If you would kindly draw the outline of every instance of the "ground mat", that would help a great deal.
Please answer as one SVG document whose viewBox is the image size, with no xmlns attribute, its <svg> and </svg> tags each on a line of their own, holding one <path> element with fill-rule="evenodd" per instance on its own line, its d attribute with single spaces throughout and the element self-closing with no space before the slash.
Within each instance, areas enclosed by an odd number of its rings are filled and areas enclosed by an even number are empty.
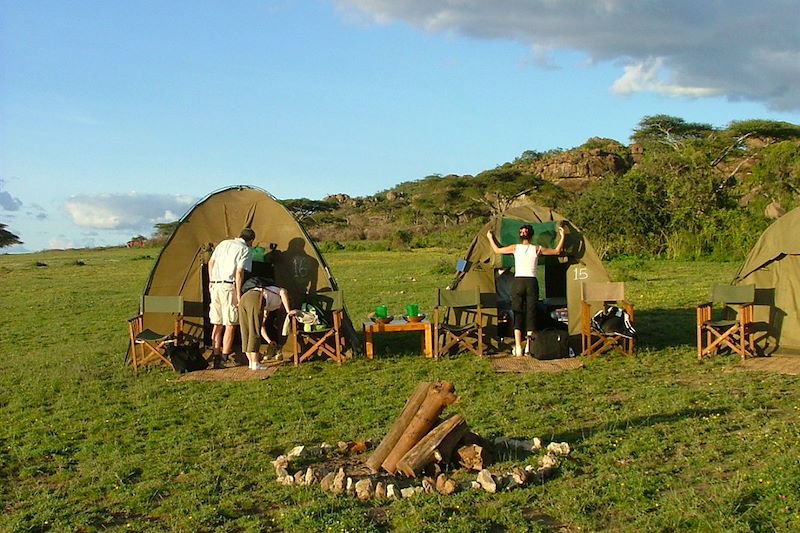
<svg viewBox="0 0 800 533">
<path fill-rule="evenodd" d="M 491 366 L 497 372 L 521 373 L 536 372 L 558 372 L 577 369 L 584 366 L 582 362 L 576 358 L 568 358 L 548 360 L 539 360 L 532 357 L 496 357 L 490 359 Z"/>
<path fill-rule="evenodd" d="M 778 373 L 793 375 L 800 375 L 800 356 L 788 356 L 775 355 L 768 357 L 757 357 L 747 359 L 740 364 L 740 369 L 750 371 L 758 371 Z"/>
<path fill-rule="evenodd" d="M 267 369 L 255 371 L 251 371 L 247 365 L 236 366 L 220 369 L 208 369 L 189 372 L 181 375 L 177 381 L 239 381 L 262 380 L 266 379 L 275 374 L 284 362 L 280 362 L 267 363 Z"/>
</svg>

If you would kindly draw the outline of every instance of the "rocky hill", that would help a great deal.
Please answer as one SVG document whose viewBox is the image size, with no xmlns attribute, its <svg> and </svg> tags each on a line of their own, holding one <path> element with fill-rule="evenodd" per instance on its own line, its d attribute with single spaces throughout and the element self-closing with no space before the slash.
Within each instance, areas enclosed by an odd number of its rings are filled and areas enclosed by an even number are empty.
<svg viewBox="0 0 800 533">
<path fill-rule="evenodd" d="M 607 230 L 595 220 L 604 209 L 614 209 L 605 216 L 638 212 L 641 226 L 630 239 L 643 249 L 653 242 L 650 252 L 660 253 L 672 246 L 670 239 L 694 226 L 694 234 L 712 226 L 735 225 L 726 213 L 740 211 L 741 224 L 757 229 L 800 202 L 800 126 L 760 121 L 734 124 L 721 131 L 705 125 L 689 124 L 672 117 L 657 116 L 644 119 L 630 146 L 610 139 L 592 138 L 577 148 L 540 153 L 528 151 L 508 163 L 475 175 L 427 176 L 369 196 L 354 198 L 340 193 L 319 201 L 295 200 L 285 202 L 303 222 L 313 238 L 324 247 L 351 246 L 393 248 L 436 246 L 466 247 L 476 231 L 492 214 L 500 213 L 517 202 L 530 199 L 541 205 L 553 207 L 575 222 L 602 243 Z M 632 253 L 619 243 L 607 247 L 614 253 Z"/>
</svg>

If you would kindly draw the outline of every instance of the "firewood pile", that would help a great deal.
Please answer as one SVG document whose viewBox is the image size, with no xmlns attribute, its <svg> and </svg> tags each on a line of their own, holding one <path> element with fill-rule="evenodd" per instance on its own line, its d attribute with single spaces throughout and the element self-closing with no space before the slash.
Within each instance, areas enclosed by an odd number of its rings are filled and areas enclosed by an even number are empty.
<svg viewBox="0 0 800 533">
<path fill-rule="evenodd" d="M 551 443 L 544 449 L 540 439 L 518 440 L 500 437 L 490 442 L 471 432 L 461 414 L 455 414 L 443 420 L 439 417 L 445 408 L 457 401 L 452 384 L 445 382 L 419 384 L 389 431 L 365 460 L 364 455 L 371 446 L 370 442 L 340 442 L 335 447 L 325 443 L 317 447 L 298 446 L 273 461 L 278 482 L 285 485 L 315 485 L 336 495 L 346 494 L 363 500 L 387 498 L 391 499 L 408 498 L 420 493 L 439 493 L 447 495 L 460 490 L 483 490 L 490 493 L 521 487 L 533 482 L 541 482 L 555 474 L 561 459 L 571 452 L 568 443 Z M 537 465 L 515 466 L 505 473 L 492 472 L 489 468 L 495 455 L 535 454 L 545 452 L 538 460 Z"/>
</svg>

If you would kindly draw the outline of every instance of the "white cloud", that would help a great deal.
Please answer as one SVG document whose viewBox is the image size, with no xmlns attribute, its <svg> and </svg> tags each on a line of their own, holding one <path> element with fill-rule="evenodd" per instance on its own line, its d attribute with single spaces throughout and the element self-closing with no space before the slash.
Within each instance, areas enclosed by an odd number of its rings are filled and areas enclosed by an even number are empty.
<svg viewBox="0 0 800 533">
<path fill-rule="evenodd" d="M 338 0 L 338 5 L 349 15 L 360 13 L 380 24 L 402 22 L 433 32 L 452 32 L 475 38 L 516 40 L 532 45 L 536 56 L 546 64 L 547 50 L 573 50 L 585 53 L 592 62 L 610 61 L 622 65 L 623 71 L 611 90 L 621 94 L 646 91 L 689 97 L 723 95 L 732 100 L 760 101 L 773 110 L 800 110 L 800 9 L 795 1 L 777 0 L 708 2 L 689 0 L 502 0 L 493 3 L 476 0 Z"/>
<path fill-rule="evenodd" d="M 5 184 L 4 180 L 0 178 L 0 209 L 7 211 L 18 211 L 22 205 L 22 201 L 12 195 L 3 189 Z"/>
<path fill-rule="evenodd" d="M 186 196 L 130 193 L 128 194 L 102 194 L 73 196 L 65 203 L 65 209 L 74 223 L 81 227 L 108 230 L 130 230 L 145 234 L 153 233 L 155 224 L 176 221 L 189 208 L 195 203 L 196 199 Z"/>
<path fill-rule="evenodd" d="M 689 87 L 665 83 L 661 78 L 663 61 L 659 58 L 655 58 L 635 63 L 624 67 L 624 74 L 612 84 L 611 90 L 615 93 L 625 95 L 633 93 L 647 91 L 672 96 L 703 97 L 716 95 L 719 91 L 713 88 L 695 87 Z"/>
</svg>

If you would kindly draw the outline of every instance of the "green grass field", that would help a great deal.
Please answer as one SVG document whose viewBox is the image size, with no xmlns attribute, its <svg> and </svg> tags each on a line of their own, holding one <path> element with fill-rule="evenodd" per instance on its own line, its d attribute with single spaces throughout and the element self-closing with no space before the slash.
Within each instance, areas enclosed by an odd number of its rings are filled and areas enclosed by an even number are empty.
<svg viewBox="0 0 800 533">
<path fill-rule="evenodd" d="M 695 358 L 694 306 L 705 297 L 710 283 L 730 280 L 738 265 L 727 263 L 687 263 L 639 260 L 616 261 L 608 265 L 612 278 L 625 281 L 629 298 L 636 306 L 640 343 L 634 359 L 616 355 L 585 361 L 585 369 L 556 374 L 497 374 L 487 361 L 465 355 L 433 361 L 412 352 L 417 342 L 382 344 L 374 362 L 358 358 L 341 366 L 321 361 L 282 369 L 268 380 L 247 382 L 179 382 L 170 370 L 155 368 L 135 375 L 122 365 L 127 343 L 126 318 L 133 314 L 158 251 L 154 249 L 113 249 L 0 256 L 0 507 L 0 531 L 432 531 L 800 531 L 800 378 L 739 370 L 738 358 L 725 356 L 699 362 Z M 473 431 L 489 439 L 501 436 L 568 442 L 574 450 L 550 481 L 495 495 L 466 490 L 452 496 L 422 495 L 407 500 L 362 502 L 309 487 L 278 486 L 271 461 L 295 445 L 382 438 L 419 381 L 452 381 L 461 400 L 445 412 L 461 412 Z M 430 310 L 435 286 L 447 286 L 458 251 L 427 250 L 404 252 L 334 252 L 325 257 L 345 294 L 348 310 L 356 325 L 378 303 L 387 303 L 396 314 L 408 303 L 419 303 L 423 312 Z"/>
</svg>

